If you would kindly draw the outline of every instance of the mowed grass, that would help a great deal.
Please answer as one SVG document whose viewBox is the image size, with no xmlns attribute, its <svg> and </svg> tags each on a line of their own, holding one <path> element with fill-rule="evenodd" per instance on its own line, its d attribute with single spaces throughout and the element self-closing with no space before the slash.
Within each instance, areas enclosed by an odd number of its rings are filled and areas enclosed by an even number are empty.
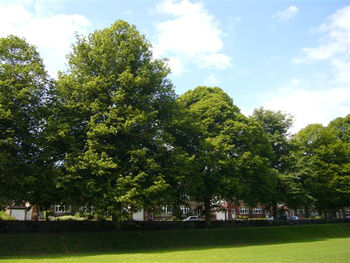
<svg viewBox="0 0 350 263">
<path fill-rule="evenodd" d="M 81 234 L 56 234 L 40 235 L 36 234 L 18 235 L 0 235 L 0 262 L 49 262 L 140 262 L 144 263 L 151 262 L 350 262 L 350 224 L 328 224 L 322 225 L 286 226 L 276 227 L 251 227 L 224 229 L 167 231 L 129 232 L 117 232 Z"/>
<path fill-rule="evenodd" d="M 272 245 L 266 245 L 239 247 L 213 248 L 170 251 L 169 250 L 149 252 L 122 253 L 93 255 L 88 254 L 59 256 L 29 257 L 7 258 L 0 260 L 0 262 L 19 263 L 39 262 L 56 263 L 64 262 L 85 263 L 96 263 L 100 262 L 107 263 L 123 262 L 136 263 L 153 263 L 157 262 L 161 263 L 174 262 L 178 263 L 199 262 L 222 263 L 227 262 L 322 262 L 339 262 L 343 263 L 350 262 L 350 238 L 335 239 L 324 241 L 317 241 L 310 243 L 306 242 Z"/>
</svg>

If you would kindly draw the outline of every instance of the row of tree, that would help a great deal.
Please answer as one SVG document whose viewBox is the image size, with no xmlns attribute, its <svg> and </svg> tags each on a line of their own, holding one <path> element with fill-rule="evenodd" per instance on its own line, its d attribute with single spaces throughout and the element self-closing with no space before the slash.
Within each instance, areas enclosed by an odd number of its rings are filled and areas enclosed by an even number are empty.
<svg viewBox="0 0 350 263">
<path fill-rule="evenodd" d="M 36 49 L 24 40 L 13 35 L 0 40 L 0 205 L 4 206 L 13 203 L 27 201 L 45 208 L 54 203 L 94 206 L 96 212 L 110 215 L 117 221 L 127 218 L 130 211 L 136 211 L 142 208 L 149 209 L 162 204 L 173 204 L 174 215 L 180 215 L 183 193 L 204 204 L 206 219 L 210 221 L 210 207 L 213 199 L 232 201 L 243 200 L 249 204 L 265 203 L 273 207 L 282 202 L 291 207 L 312 206 L 321 211 L 328 212 L 350 205 L 350 116 L 335 119 L 326 127 L 317 124 L 308 126 L 292 137 L 287 133 L 293 122 L 290 115 L 257 108 L 251 117 L 244 116 L 228 95 L 219 88 L 199 87 L 176 97 L 172 84 L 167 78 L 169 70 L 164 61 L 153 59 L 150 44 L 134 27 L 123 21 L 117 21 L 109 28 L 98 30 L 86 37 L 78 36 L 68 59 L 68 68 L 66 72 L 59 72 L 56 82 L 50 78 Z"/>
</svg>

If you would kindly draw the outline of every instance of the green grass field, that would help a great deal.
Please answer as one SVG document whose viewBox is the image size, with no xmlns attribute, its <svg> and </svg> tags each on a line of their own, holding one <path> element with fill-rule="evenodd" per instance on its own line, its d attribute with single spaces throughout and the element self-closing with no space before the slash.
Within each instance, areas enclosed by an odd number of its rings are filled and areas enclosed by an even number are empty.
<svg viewBox="0 0 350 263">
<path fill-rule="evenodd" d="M 109 262 L 247 262 L 350 262 L 350 224 L 329 224 L 323 225 L 286 226 L 276 227 L 249 227 L 225 229 L 167 231 L 123 232 L 71 234 L 52 234 L 0 235 L 0 262 L 10 262 L 14 263 L 27 262 Z"/>
</svg>

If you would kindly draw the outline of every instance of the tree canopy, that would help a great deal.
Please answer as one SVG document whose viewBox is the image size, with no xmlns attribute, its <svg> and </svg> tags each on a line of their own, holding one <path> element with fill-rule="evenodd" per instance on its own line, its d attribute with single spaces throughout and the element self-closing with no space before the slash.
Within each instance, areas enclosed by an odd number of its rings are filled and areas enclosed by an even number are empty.
<svg viewBox="0 0 350 263">
<path fill-rule="evenodd" d="M 336 210 L 350 205 L 349 201 L 350 199 L 350 147 L 348 139 L 349 137 L 349 115 L 344 118 L 338 118 L 325 127 L 319 124 L 309 125 L 294 136 L 293 140 L 297 147 L 296 152 L 298 163 L 297 173 L 306 191 L 312 198 L 317 209 L 326 213 L 335 213 Z"/>
<path fill-rule="evenodd" d="M 161 153 L 166 151 L 165 125 L 169 110 L 175 99 L 173 87 L 166 77 L 169 71 L 163 61 L 152 59 L 150 45 L 134 27 L 123 21 L 117 21 L 111 27 L 96 31 L 87 37 L 78 37 L 69 58 L 69 70 L 65 73 L 60 74 L 57 84 L 57 92 L 61 102 L 59 106 L 62 114 L 60 133 L 63 137 L 57 139 L 70 143 L 62 161 L 65 174 L 62 178 L 62 184 L 70 198 L 77 203 L 87 203 L 118 218 L 122 218 L 129 209 L 138 209 L 154 205 L 158 195 L 167 187 L 159 160 Z M 75 191 L 79 191 L 82 195 L 76 196 Z"/>
<path fill-rule="evenodd" d="M 319 124 L 310 124 L 295 135 L 288 134 L 292 123 L 292 117 L 279 111 L 256 109 L 251 117 L 244 116 L 228 95 L 221 88 L 200 86 L 177 97 L 168 75 L 170 71 L 165 61 L 153 58 L 151 44 L 133 26 L 124 21 L 116 21 L 110 27 L 95 31 L 87 36 L 78 35 L 68 58 L 68 70 L 59 73 L 57 81 L 51 80 L 44 68 L 43 62 L 35 48 L 23 39 L 13 36 L 0 39 L 0 206 L 26 202 L 46 208 L 52 203 L 93 207 L 96 213 L 111 216 L 117 221 L 130 218 L 130 213 L 144 209 L 151 210 L 158 206 L 171 204 L 177 217 L 181 216 L 179 206 L 186 203 L 185 194 L 204 205 L 206 221 L 210 223 L 210 212 L 215 201 L 239 202 L 243 201 L 250 205 L 263 204 L 274 206 L 285 204 L 292 208 L 303 206 L 315 208 L 332 217 L 335 211 L 350 205 L 350 116 L 336 118 L 326 126 Z"/>
<path fill-rule="evenodd" d="M 196 144 L 190 153 L 194 156 L 193 166 L 191 174 L 186 178 L 189 194 L 199 201 L 204 202 L 207 223 L 210 219 L 210 203 L 212 199 L 243 200 L 251 203 L 262 202 L 266 196 L 272 189 L 272 178 L 268 166 L 268 157 L 272 152 L 267 140 L 260 126 L 246 118 L 234 104 L 231 98 L 219 88 L 199 87 L 180 96 L 178 100 L 188 111 L 187 117 L 197 129 L 196 139 Z"/>
<path fill-rule="evenodd" d="M 0 38 L 0 145 L 1 149 L 0 154 L 0 199 L 0 203 L 18 202 L 21 203 L 26 200 L 36 203 L 46 194 L 45 191 L 53 192 L 53 189 L 47 190 L 46 185 L 50 180 L 42 181 L 47 171 L 48 165 L 48 161 L 42 158 L 44 143 L 42 139 L 42 133 L 44 129 L 47 109 L 47 104 L 49 100 L 49 91 L 51 83 L 42 61 L 34 46 L 30 45 L 23 39 L 11 35 L 6 38 Z M 41 190 L 36 187 L 40 181 L 42 185 Z"/>
</svg>

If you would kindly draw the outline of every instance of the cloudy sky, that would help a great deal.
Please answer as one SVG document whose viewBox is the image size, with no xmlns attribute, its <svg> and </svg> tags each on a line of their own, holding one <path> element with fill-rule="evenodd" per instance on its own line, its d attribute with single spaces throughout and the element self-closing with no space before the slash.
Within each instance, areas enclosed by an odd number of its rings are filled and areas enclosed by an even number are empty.
<svg viewBox="0 0 350 263">
<path fill-rule="evenodd" d="M 172 71 L 171 77 L 178 95 L 199 85 L 219 86 L 232 97 L 236 105 L 247 115 L 251 114 L 254 108 L 263 106 L 267 109 L 280 110 L 293 115 L 295 120 L 292 132 L 296 132 L 310 123 L 320 123 L 327 125 L 330 120 L 350 113 L 350 5 L 348 0 L 309 1 L 267 0 L 157 0 L 39 0 L 0 0 L 0 37 L 12 34 L 24 37 L 38 48 L 51 76 L 56 77 L 58 70 L 65 71 L 66 55 L 70 50 L 70 46 L 74 41 L 75 32 L 86 35 L 95 30 L 110 26 L 115 20 L 122 19 L 134 24 L 137 28 L 153 44 L 153 50 L 155 58 L 167 58 Z"/>
</svg>

